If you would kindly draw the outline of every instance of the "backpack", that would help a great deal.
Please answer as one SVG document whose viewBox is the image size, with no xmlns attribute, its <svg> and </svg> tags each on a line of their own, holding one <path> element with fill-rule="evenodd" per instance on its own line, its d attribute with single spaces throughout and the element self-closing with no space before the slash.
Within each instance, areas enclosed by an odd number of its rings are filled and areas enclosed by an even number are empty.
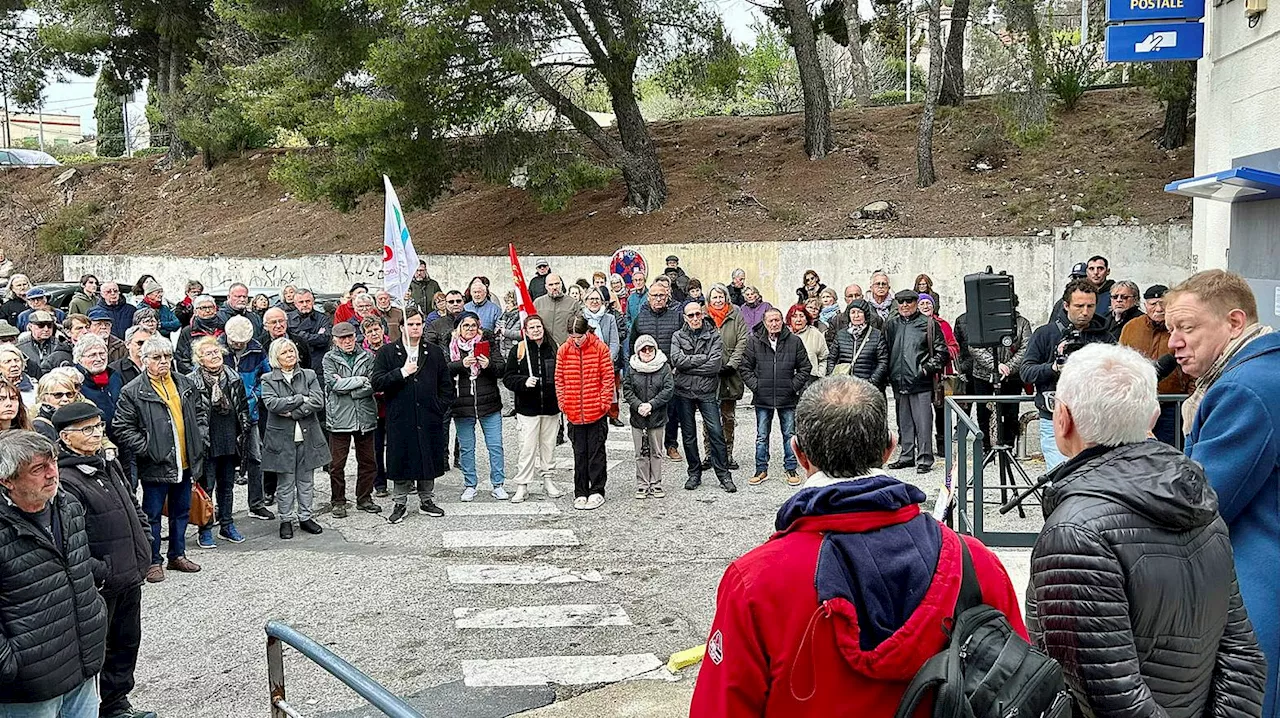
<svg viewBox="0 0 1280 718">
<path fill-rule="evenodd" d="M 947 648 L 927 661 L 909 684 L 894 718 L 911 718 L 928 690 L 937 688 L 932 718 L 1071 718 L 1073 702 L 1066 688 L 1062 669 L 1058 662 L 1025 641 L 1012 629 L 1003 613 L 982 603 L 981 591 L 967 546 L 961 537 L 963 567 L 962 580 Z"/>
</svg>

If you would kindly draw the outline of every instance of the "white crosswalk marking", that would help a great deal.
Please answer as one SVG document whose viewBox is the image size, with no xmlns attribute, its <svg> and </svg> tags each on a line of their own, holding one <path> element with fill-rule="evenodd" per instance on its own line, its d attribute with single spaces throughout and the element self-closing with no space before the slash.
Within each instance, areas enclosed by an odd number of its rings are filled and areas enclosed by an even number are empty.
<svg viewBox="0 0 1280 718">
<path fill-rule="evenodd" d="M 555 515 L 561 513 L 561 509 L 554 503 L 546 501 L 542 502 L 527 501 L 520 503 L 512 503 L 508 501 L 494 502 L 483 502 L 457 503 L 443 503 L 438 505 L 444 510 L 446 517 L 453 516 L 516 516 Z"/>
<path fill-rule="evenodd" d="M 449 582 L 455 584 L 529 585 L 540 584 L 554 584 L 588 582 L 599 582 L 603 579 L 599 571 L 594 569 L 579 570 L 549 565 L 518 565 L 463 565 L 447 566 L 446 571 Z"/>
<path fill-rule="evenodd" d="M 505 629 L 622 626 L 632 625 L 630 619 L 620 604 L 562 604 L 558 605 L 518 606 L 492 608 L 464 607 L 454 609 L 455 624 L 458 629 Z"/>
<path fill-rule="evenodd" d="M 606 451 L 630 452 L 634 452 L 634 443 L 630 440 L 625 441 L 606 441 Z"/>
<path fill-rule="evenodd" d="M 654 671 L 663 664 L 653 653 L 591 656 L 555 656 L 486 660 L 464 660 L 462 664 L 465 685 L 472 687 L 556 685 L 580 685 L 615 682 L 632 679 L 661 680 L 663 676 Z"/>
<path fill-rule="evenodd" d="M 528 530 L 499 530 L 489 531 L 471 530 L 442 532 L 443 548 L 498 547 L 563 546 L 576 546 L 580 543 L 575 532 L 567 529 L 532 529 Z"/>
</svg>

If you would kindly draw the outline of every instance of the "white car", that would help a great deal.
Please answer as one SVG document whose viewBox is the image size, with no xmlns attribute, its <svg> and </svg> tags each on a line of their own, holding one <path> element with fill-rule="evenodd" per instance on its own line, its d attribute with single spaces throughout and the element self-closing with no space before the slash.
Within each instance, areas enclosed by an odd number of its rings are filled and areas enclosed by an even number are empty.
<svg viewBox="0 0 1280 718">
<path fill-rule="evenodd" d="M 20 167 L 61 166 L 60 162 L 52 156 L 42 151 L 25 149 L 3 148 L 0 152 L 0 169 Z"/>
</svg>

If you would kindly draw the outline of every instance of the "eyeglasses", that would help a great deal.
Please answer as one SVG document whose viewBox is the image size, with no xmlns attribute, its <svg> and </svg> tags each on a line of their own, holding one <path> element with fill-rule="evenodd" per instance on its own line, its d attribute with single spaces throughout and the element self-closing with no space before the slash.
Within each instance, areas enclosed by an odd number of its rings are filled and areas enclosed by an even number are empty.
<svg viewBox="0 0 1280 718">
<path fill-rule="evenodd" d="M 876 282 L 872 283 L 872 286 L 889 286 L 889 283 L 885 281 L 878 281 L 880 282 Z"/>
<path fill-rule="evenodd" d="M 1049 391 L 1042 394 L 1046 408 L 1052 414 L 1056 409 L 1058 402 L 1056 395 L 1056 391 Z"/>
<path fill-rule="evenodd" d="M 78 393 L 74 391 L 59 392 L 61 391 L 51 391 L 44 395 L 56 399 L 61 399 L 74 398 Z"/>
<path fill-rule="evenodd" d="M 695 312 L 691 313 L 686 313 L 683 315 L 687 318 L 697 318 L 702 316 L 704 314 L 701 312 Z"/>
<path fill-rule="evenodd" d="M 96 434 L 100 434 L 105 432 L 106 428 L 105 424 L 101 422 L 92 425 L 78 428 L 71 428 L 63 429 L 63 431 L 70 432 L 78 432 L 85 436 L 92 436 Z"/>
</svg>

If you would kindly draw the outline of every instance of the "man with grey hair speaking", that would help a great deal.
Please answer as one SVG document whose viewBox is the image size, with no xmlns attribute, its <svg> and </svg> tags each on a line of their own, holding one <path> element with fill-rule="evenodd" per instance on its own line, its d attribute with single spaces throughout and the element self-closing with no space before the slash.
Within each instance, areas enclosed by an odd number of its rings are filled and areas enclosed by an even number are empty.
<svg viewBox="0 0 1280 718">
<path fill-rule="evenodd" d="M 1014 589 L 999 559 L 976 539 L 960 536 L 919 510 L 925 493 L 886 474 L 881 468 L 896 446 L 888 426 L 886 399 L 877 387 L 853 377 L 827 377 L 809 386 L 796 408 L 795 454 L 809 479 L 778 511 L 773 537 L 729 566 L 719 586 L 716 612 L 690 710 L 691 718 L 766 716 L 814 718 L 838 715 L 888 716 L 897 708 L 912 677 L 947 640 L 946 632 L 960 593 L 962 566 L 969 564 L 981 590 L 982 602 L 1002 612 L 1016 633 L 1025 636 Z"/>
<path fill-rule="evenodd" d="M 1067 684 L 1083 714 L 1097 718 L 1231 716 L 1261 716 L 1266 664 L 1241 598 L 1227 526 L 1218 512 L 1218 499 L 1199 465 L 1169 445 L 1147 438 L 1159 414 L 1155 370 L 1150 360 L 1129 348 L 1096 343 L 1075 351 L 1062 368 L 1055 392 L 1047 393 L 1058 447 L 1067 460 L 1056 468 L 1042 501 L 1046 521 L 1032 554 L 1026 618 L 1034 642 L 1061 663 Z"/>
</svg>

